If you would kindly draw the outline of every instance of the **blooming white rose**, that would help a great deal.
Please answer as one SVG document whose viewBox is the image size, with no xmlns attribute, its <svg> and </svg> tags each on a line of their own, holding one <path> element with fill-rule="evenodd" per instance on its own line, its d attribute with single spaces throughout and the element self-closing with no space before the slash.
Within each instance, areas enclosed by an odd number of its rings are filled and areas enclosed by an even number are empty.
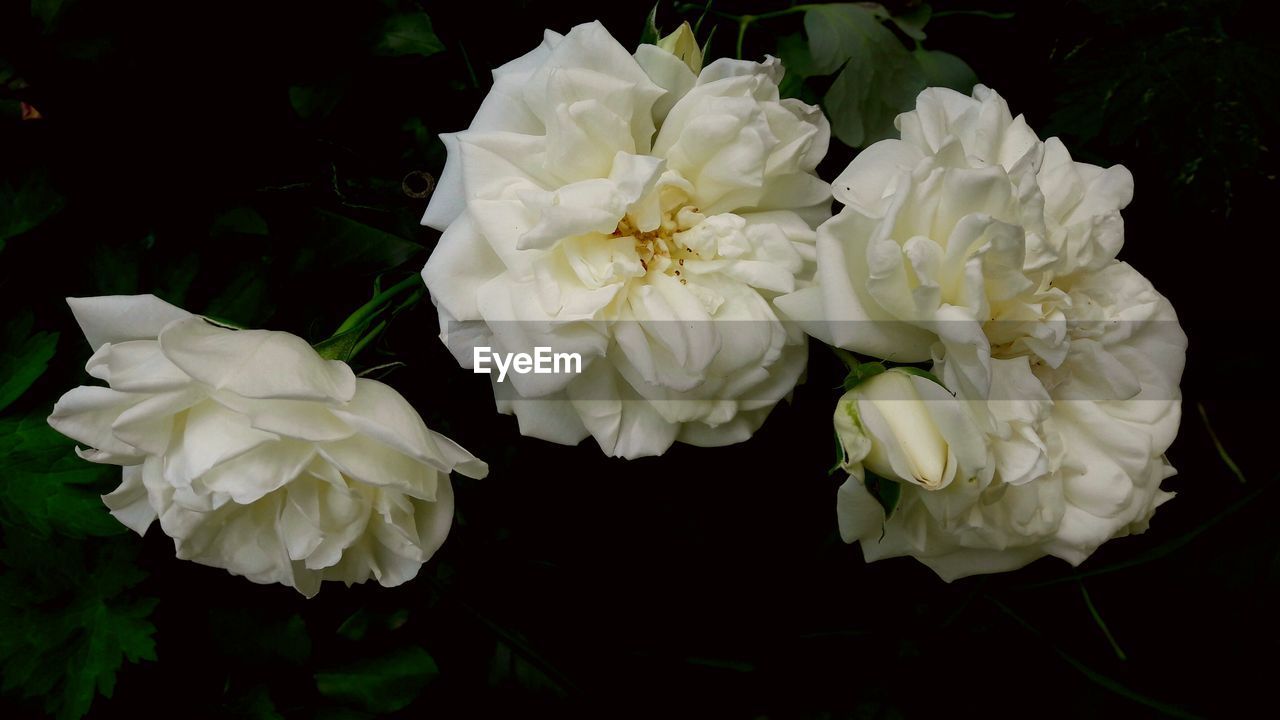
<svg viewBox="0 0 1280 720">
<path fill-rule="evenodd" d="M 441 336 L 463 366 L 471 369 L 476 345 L 504 353 L 530 352 L 539 345 L 581 354 L 583 373 L 511 375 L 495 392 L 499 411 L 517 415 L 522 433 L 570 445 L 592 435 L 607 454 L 628 457 L 661 454 L 676 440 L 698 445 L 723 445 L 749 438 L 775 404 L 790 392 L 805 368 L 804 332 L 779 318 L 771 302 L 812 282 L 815 225 L 829 216 L 830 189 L 813 174 L 829 143 L 829 126 L 818 108 L 778 96 L 782 68 L 774 57 L 763 63 L 719 59 L 695 75 L 686 62 L 653 44 L 630 54 L 597 22 L 576 27 L 564 36 L 548 31 L 542 46 L 494 71 L 494 85 L 467 131 L 443 136 L 450 158 L 422 222 L 445 232 L 422 273 L 440 314 Z"/>
<path fill-rule="evenodd" d="M 888 520 L 856 472 L 840 491 L 840 529 L 847 541 L 861 540 L 866 559 L 915 555 L 945 578 L 1013 569 L 1048 553 L 1078 564 L 1109 538 L 1144 530 L 1156 506 L 1170 497 L 1159 485 L 1173 471 L 1163 456 L 1177 431 L 1186 340 L 1172 307 L 1139 273 L 1115 258 L 1124 240 L 1120 211 L 1132 197 L 1132 176 L 1121 166 L 1105 169 L 1073 161 L 1057 138 L 1042 142 L 991 90 L 978 85 L 972 98 L 937 87 L 920 94 L 916 109 L 897 118 L 902 138 L 878 142 L 861 153 L 835 183 L 835 195 L 846 207 L 818 230 L 818 284 L 777 300 L 777 306 L 816 336 L 832 344 L 894 361 L 934 361 L 934 370 L 986 439 L 987 460 L 967 476 L 928 485 L 898 471 L 886 477 L 903 482 L 899 504 Z"/>
<path fill-rule="evenodd" d="M 323 359 L 301 338 L 282 332 L 228 329 L 148 295 L 67 299 L 94 352 L 86 370 L 109 385 L 76 387 L 59 399 L 48 422 L 57 430 L 91 448 L 79 454 L 90 461 L 123 465 L 123 484 L 103 498 L 115 517 L 141 535 L 158 516 L 162 530 L 174 540 L 178 557 L 225 569 L 259 583 L 284 583 L 311 597 L 324 579 L 359 584 L 372 577 L 386 587 L 409 581 L 443 542 L 452 522 L 453 500 L 449 471 L 477 478 L 487 475 L 487 465 L 447 438 L 430 430 L 400 395 L 380 382 L 356 377 L 345 363 Z"/>
</svg>

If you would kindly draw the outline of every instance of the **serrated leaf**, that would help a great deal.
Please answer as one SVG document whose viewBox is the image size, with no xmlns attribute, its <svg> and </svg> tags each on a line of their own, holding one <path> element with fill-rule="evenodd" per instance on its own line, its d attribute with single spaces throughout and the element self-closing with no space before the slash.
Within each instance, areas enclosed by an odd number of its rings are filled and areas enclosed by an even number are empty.
<svg viewBox="0 0 1280 720">
<path fill-rule="evenodd" d="M 9 524 L 23 526 L 42 538 L 56 533 L 72 537 L 104 537 L 123 533 L 127 529 L 110 515 L 100 498 L 101 493 L 112 491 L 119 480 L 119 467 L 86 462 L 74 454 L 75 443 L 50 428 L 42 414 L 34 417 L 0 419 L 0 457 L 5 457 L 5 469 L 0 475 L 0 516 Z"/>
<path fill-rule="evenodd" d="M 917 48 L 913 54 L 922 71 L 929 86 L 946 87 L 969 95 L 978 81 L 978 77 L 971 67 L 957 56 L 941 51 Z"/>
<path fill-rule="evenodd" d="M 432 656 L 422 648 L 415 645 L 401 648 L 387 655 L 355 661 L 342 668 L 315 674 L 317 690 L 327 698 L 376 713 L 389 713 L 398 711 L 409 705 L 420 693 L 425 685 L 438 675 L 438 668 Z"/>
<path fill-rule="evenodd" d="M 383 36 L 375 50 L 376 54 L 394 56 L 416 55 L 426 57 L 444 51 L 444 46 L 434 32 L 429 16 L 420 10 L 393 14 L 386 22 L 383 28 Z"/>
<path fill-rule="evenodd" d="M 149 619 L 156 599 L 137 596 L 128 591 L 146 576 L 136 568 L 134 546 L 117 542 L 87 544 L 60 538 L 42 538 L 14 527 L 5 528 L 0 556 L 0 646 L 0 667 L 3 671 L 3 691 L 39 702 L 45 713 L 67 720 L 82 717 L 90 708 L 96 695 L 112 696 L 118 671 L 126 661 L 133 663 L 156 659 L 153 637 L 155 629 Z"/>
<path fill-rule="evenodd" d="M 4 410 L 25 392 L 45 371 L 55 351 L 59 335 L 55 332 L 32 332 L 32 314 L 28 309 L 9 321 L 0 335 L 0 411 Z"/>
<path fill-rule="evenodd" d="M 45 171 L 28 174 L 17 186 L 7 181 L 0 183 L 0 252 L 4 249 L 7 240 L 28 232 L 58 212 L 64 204 L 64 198 L 54 190 L 50 184 Z"/>
</svg>

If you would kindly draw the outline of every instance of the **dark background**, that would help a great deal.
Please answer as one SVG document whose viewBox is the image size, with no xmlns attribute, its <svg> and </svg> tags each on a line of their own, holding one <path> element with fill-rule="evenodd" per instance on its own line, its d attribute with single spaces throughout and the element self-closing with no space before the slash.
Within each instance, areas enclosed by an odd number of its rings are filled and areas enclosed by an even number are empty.
<svg viewBox="0 0 1280 720">
<path fill-rule="evenodd" d="M 159 530 L 109 540 L 142 547 L 137 563 L 150 575 L 132 590 L 155 597 L 156 661 L 123 667 L 111 700 L 96 699 L 91 716 L 225 715 L 359 717 L 318 695 L 314 673 L 412 644 L 426 648 L 440 668 L 403 717 L 553 710 L 595 716 L 650 714 L 720 717 L 1232 716 L 1269 706 L 1277 663 L 1280 550 L 1274 431 L 1275 272 L 1277 44 L 1260 4 L 1237 2 L 968 2 L 934 2 L 935 10 L 1015 11 L 1013 17 L 942 15 L 929 23 L 927 46 L 960 55 L 1043 136 L 1061 135 L 1078 160 L 1128 166 L 1137 184 L 1122 255 L 1171 299 L 1190 338 L 1182 432 L 1168 455 L 1180 473 L 1166 483 L 1179 497 L 1161 508 L 1146 535 L 1110 542 L 1077 570 L 1051 557 L 1018 572 L 945 584 L 909 558 L 866 565 L 836 534 L 830 417 L 842 370 L 826 348 L 813 345 L 808 379 L 749 442 L 719 450 L 677 446 L 661 458 L 628 462 L 603 458 L 591 440 L 574 449 L 520 437 L 513 418 L 494 415 L 488 380 L 459 369 L 436 339 L 436 320 L 427 302 L 401 316 L 358 365 L 404 361 L 388 378 L 428 421 L 492 464 L 488 480 L 456 479 L 458 514 L 449 542 L 415 581 L 396 589 L 328 584 L 315 600 L 174 559 L 172 544 Z M 0 12 L 0 59 L 24 81 L 1 96 L 39 109 L 39 121 L 0 120 L 0 171 L 7 180 L 39 173 L 66 201 L 61 211 L 0 254 L 0 307 L 34 309 L 37 327 L 64 331 L 55 364 L 17 409 L 44 413 L 61 391 L 87 380 L 80 368 L 88 355 L 61 297 L 151 291 L 194 311 L 323 340 L 367 295 L 379 270 L 396 280 L 420 268 L 438 234 L 415 224 L 427 201 L 405 195 L 401 179 L 415 170 L 438 174 L 444 154 L 433 134 L 465 127 L 488 88 L 488 70 L 535 47 L 545 26 L 560 30 L 599 17 L 626 47 L 638 42 L 649 2 L 424 2 L 445 51 L 428 57 L 383 57 L 369 52 L 387 9 L 384 3 L 67 2 L 50 27 L 9 1 Z M 795 15 L 752 24 L 745 55 L 756 58 L 801 26 Z M 732 55 L 737 21 L 709 16 L 717 28 L 711 55 Z M 1248 480 L 1242 484 L 1218 456 L 1198 406 Z M 724 1 L 713 6 L 724 14 L 759 13 L 786 4 Z M 665 30 L 700 14 L 662 3 L 658 20 Z M 854 152 L 834 142 L 823 176 L 833 178 Z M 1084 590 L 1126 657 L 1119 659 L 1086 603 Z M 9 699 L 11 717 L 33 714 L 40 705 Z M 266 229 L 235 222 L 246 207 L 265 220 Z M 351 230 L 323 211 L 362 223 L 353 249 Z M 348 620 L 374 618 L 357 643 Z M 376 233 L 378 252 L 365 252 L 361 233 Z"/>
</svg>

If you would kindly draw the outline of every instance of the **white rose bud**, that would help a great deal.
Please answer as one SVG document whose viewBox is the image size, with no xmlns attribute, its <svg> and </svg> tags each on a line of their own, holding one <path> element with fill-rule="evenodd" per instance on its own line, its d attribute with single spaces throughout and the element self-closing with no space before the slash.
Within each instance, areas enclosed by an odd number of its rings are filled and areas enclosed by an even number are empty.
<svg viewBox="0 0 1280 720">
<path fill-rule="evenodd" d="M 87 460 L 124 466 L 122 485 L 103 498 L 113 516 L 141 535 L 158 517 L 162 531 L 174 539 L 177 557 L 224 569 L 259 583 L 284 583 L 311 597 L 326 579 L 358 584 L 372 577 L 385 587 L 409 581 L 444 541 L 453 517 L 450 470 L 477 478 L 487 475 L 487 465 L 447 438 L 428 429 L 410 405 L 392 388 L 373 380 L 358 378 L 345 363 L 321 358 L 304 340 L 284 332 L 228 329 L 148 295 L 68 299 L 73 312 L 95 352 L 86 370 L 109 385 L 76 387 L 58 401 L 48 421 L 56 430 L 92 448 L 78 453 Z"/>
<path fill-rule="evenodd" d="M 986 454 L 985 443 L 978 426 L 964 403 L 957 400 L 934 381 L 900 368 L 894 368 L 874 376 L 848 391 L 838 402 L 835 414 L 835 426 L 844 454 L 843 468 L 861 479 L 864 468 L 885 479 L 915 484 L 927 490 L 939 490 L 948 486 L 960 472 L 973 473 L 985 463 Z"/>
<path fill-rule="evenodd" d="M 703 62 L 702 50 L 698 44 L 693 30 L 687 20 L 675 31 L 664 37 L 657 42 L 657 46 L 671 53 L 684 62 L 695 75 L 701 71 Z"/>
</svg>

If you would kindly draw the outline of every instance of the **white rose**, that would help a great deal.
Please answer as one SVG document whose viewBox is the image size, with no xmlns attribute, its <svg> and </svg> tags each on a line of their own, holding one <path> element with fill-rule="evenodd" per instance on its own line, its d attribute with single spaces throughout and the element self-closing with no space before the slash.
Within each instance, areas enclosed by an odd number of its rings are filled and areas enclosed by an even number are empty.
<svg viewBox="0 0 1280 720">
<path fill-rule="evenodd" d="M 472 368 L 474 346 L 488 346 L 499 352 L 530 352 L 539 345 L 582 355 L 582 374 L 508 375 L 505 388 L 494 387 L 500 412 L 516 414 L 523 434 L 572 445 L 592 435 L 607 454 L 630 458 L 663 453 L 676 440 L 697 445 L 725 445 L 749 438 L 776 403 L 790 392 L 805 368 L 804 332 L 778 318 L 772 300 L 810 284 L 813 268 L 814 226 L 829 216 L 830 188 L 813 174 L 827 147 L 830 129 L 818 108 L 777 95 L 782 68 L 773 57 L 762 63 L 719 59 L 695 75 L 686 62 L 658 46 L 642 45 L 633 57 L 597 22 L 576 27 L 565 36 L 548 31 L 542 46 L 494 71 L 494 85 L 467 131 L 443 136 L 450 158 L 422 222 L 445 232 L 422 273 L 440 314 L 441 336 L 464 367 Z"/>
<path fill-rule="evenodd" d="M 94 352 L 86 370 L 109 385 L 76 387 L 60 399 L 48 421 L 56 430 L 92 448 L 79 454 L 90 461 L 123 465 L 123 484 L 103 498 L 115 517 L 141 535 L 158 516 L 162 530 L 174 539 L 178 557 L 225 569 L 259 583 L 284 583 L 311 597 L 324 579 L 358 584 L 372 577 L 386 587 L 409 581 L 445 540 L 453 516 L 450 470 L 480 479 L 488 467 L 449 439 L 428 429 L 410 405 L 388 385 L 355 376 L 345 363 L 322 359 L 305 341 L 288 333 L 224 328 L 148 295 L 68 299 L 70 306 Z"/>
<path fill-rule="evenodd" d="M 887 522 L 879 504 L 854 476 L 840 493 L 840 526 L 847 541 L 861 540 L 866 558 L 914 555 L 947 578 L 1016 568 L 1048 553 L 1078 565 L 1107 539 L 1144 530 L 1156 506 L 1171 496 L 1158 486 L 1173 471 L 1163 457 L 1178 428 L 1186 340 L 1171 305 L 1135 270 L 1115 258 L 1123 243 L 1122 209 L 1132 197 L 1132 176 L 1121 166 L 1105 169 L 1073 161 L 1057 138 L 1042 142 L 996 93 L 979 85 L 972 98 L 936 87 L 920 94 L 915 111 L 898 116 L 901 139 L 881 141 L 864 150 L 835 182 L 835 195 L 846 207 L 819 228 L 817 285 L 778 299 L 776 305 L 822 340 L 866 354 L 907 362 L 933 360 L 936 374 L 967 406 L 988 443 L 988 461 L 973 483 L 952 481 L 943 488 L 904 483 L 899 504 Z"/>
</svg>

